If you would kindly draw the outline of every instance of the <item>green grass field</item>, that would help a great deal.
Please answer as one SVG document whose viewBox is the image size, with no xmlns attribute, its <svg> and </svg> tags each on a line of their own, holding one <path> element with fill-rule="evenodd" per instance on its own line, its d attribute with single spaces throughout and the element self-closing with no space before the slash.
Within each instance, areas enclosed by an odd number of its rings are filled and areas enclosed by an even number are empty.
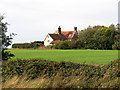
<svg viewBox="0 0 120 90">
<path fill-rule="evenodd" d="M 11 51 L 14 55 L 15 53 L 15 57 L 11 59 L 14 59 L 12 60 L 19 59 L 33 59 L 38 58 L 44 60 L 59 61 L 68 61 L 82 63 L 84 62 L 90 64 L 108 64 L 108 63 L 117 59 L 118 59 L 118 50 L 8 50 Z"/>
</svg>

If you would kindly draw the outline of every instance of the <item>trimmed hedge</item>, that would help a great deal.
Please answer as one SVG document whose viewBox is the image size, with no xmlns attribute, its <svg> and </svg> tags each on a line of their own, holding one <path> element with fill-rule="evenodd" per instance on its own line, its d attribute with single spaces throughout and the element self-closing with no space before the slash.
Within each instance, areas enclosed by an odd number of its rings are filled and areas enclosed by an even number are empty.
<svg viewBox="0 0 120 90">
<path fill-rule="evenodd" d="M 59 77 L 62 77 L 62 80 L 64 80 L 67 80 L 69 84 L 69 80 L 67 79 L 72 79 L 69 77 L 74 77 L 75 80 L 75 77 L 79 77 L 81 78 L 79 82 L 74 85 L 68 87 L 72 87 L 76 88 L 76 86 L 80 86 L 82 88 L 101 88 L 105 87 L 112 88 L 120 88 L 119 83 L 115 82 L 120 76 L 120 70 L 118 68 L 118 64 L 120 61 L 120 60 L 116 60 L 116 61 L 110 63 L 110 64 L 102 66 L 98 66 L 83 64 L 79 64 L 68 62 L 60 62 L 50 61 L 34 59 L 35 60 L 19 60 L 3 62 L 2 68 L 2 82 L 6 82 L 9 78 L 15 76 L 15 75 L 22 76 L 28 76 L 27 81 L 29 78 L 29 80 L 37 78 L 42 76 L 46 76 L 48 78 L 54 78 L 59 72 Z M 66 87 L 63 85 L 65 85 L 64 81 L 63 82 L 61 87 Z M 80 83 L 82 82 L 83 84 Z"/>
<path fill-rule="evenodd" d="M 20 43 L 22 44 L 14 44 L 13 43 L 12 48 L 30 48 L 30 44 L 28 43 L 22 43 L 24 44 Z"/>
<path fill-rule="evenodd" d="M 13 43 L 12 48 L 20 48 L 21 49 L 32 48 L 36 49 L 40 47 L 44 47 L 45 46 L 41 43 L 35 42 L 31 43 L 26 43 L 14 44 Z"/>
</svg>

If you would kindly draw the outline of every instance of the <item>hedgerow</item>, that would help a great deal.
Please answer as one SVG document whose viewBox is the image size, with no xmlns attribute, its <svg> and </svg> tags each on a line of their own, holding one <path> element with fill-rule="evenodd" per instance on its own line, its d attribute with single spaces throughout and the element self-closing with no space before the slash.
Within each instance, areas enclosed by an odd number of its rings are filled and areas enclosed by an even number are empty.
<svg viewBox="0 0 120 90">
<path fill-rule="evenodd" d="M 31 80 L 36 78 L 44 76 L 48 78 L 50 78 L 54 80 L 54 77 L 59 74 L 59 78 L 60 76 L 61 78 L 62 83 L 60 87 L 75 87 L 80 86 L 82 88 L 105 88 L 103 87 L 110 88 L 120 88 L 118 83 L 116 81 L 120 76 L 120 70 L 118 68 L 118 64 L 120 61 L 120 60 L 116 60 L 116 61 L 110 63 L 110 64 L 102 66 L 98 66 L 85 64 L 81 64 L 69 62 L 59 62 L 43 60 L 33 59 L 35 60 L 19 60 L 5 61 L 3 62 L 2 73 L 2 81 L 3 83 L 7 81 L 10 78 L 16 75 L 20 76 L 27 76 L 27 80 Z M 68 83 L 72 80 L 79 77 L 79 81 L 78 82 L 71 85 L 67 86 L 67 82 Z M 70 78 L 73 77 L 75 78 Z M 67 81 L 64 81 L 65 80 Z"/>
<path fill-rule="evenodd" d="M 12 48 L 16 48 L 25 49 L 31 48 L 36 49 L 40 47 L 44 47 L 44 46 L 43 42 L 39 41 L 36 41 L 32 43 L 17 43 L 12 45 Z"/>
</svg>

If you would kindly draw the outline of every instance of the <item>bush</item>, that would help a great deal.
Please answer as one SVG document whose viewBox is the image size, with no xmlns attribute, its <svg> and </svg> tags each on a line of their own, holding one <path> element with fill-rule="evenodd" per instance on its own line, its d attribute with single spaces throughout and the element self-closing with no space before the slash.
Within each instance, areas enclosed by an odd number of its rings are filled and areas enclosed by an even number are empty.
<svg viewBox="0 0 120 90">
<path fill-rule="evenodd" d="M 74 43 L 74 47 L 78 49 L 83 49 L 84 47 L 84 43 L 82 41 L 78 40 Z"/>
<path fill-rule="evenodd" d="M 22 43 L 24 44 L 20 43 L 22 44 L 14 44 L 13 43 L 12 48 L 22 48 L 20 49 L 25 48 L 30 48 L 30 44 L 28 43 Z"/>
<path fill-rule="evenodd" d="M 71 48 L 70 45 L 70 41 L 61 41 L 54 46 L 56 50 L 57 49 L 70 49 Z"/>
<path fill-rule="evenodd" d="M 120 50 L 120 42 L 116 41 L 118 42 L 114 42 L 116 43 L 112 45 L 112 49 L 115 50 Z"/>
<path fill-rule="evenodd" d="M 44 44 L 44 41 L 35 41 L 32 43 L 39 43 Z"/>
<path fill-rule="evenodd" d="M 83 49 L 84 47 L 84 43 L 82 41 L 78 40 L 74 41 L 61 41 L 53 46 L 53 48 L 58 49 Z"/>
<path fill-rule="evenodd" d="M 41 43 L 37 42 L 32 42 L 34 43 L 26 43 L 14 44 L 13 43 L 12 48 L 17 48 L 24 49 L 31 48 L 36 49 L 40 47 L 44 47 L 45 46 Z"/>
<path fill-rule="evenodd" d="M 13 56 L 14 58 L 14 54 L 11 54 L 10 51 L 4 51 L 8 49 L 3 49 L 2 52 L 2 60 L 6 60 L 5 61 L 12 58 Z"/>
<path fill-rule="evenodd" d="M 66 87 L 65 84 L 67 85 L 69 84 L 68 88 L 69 87 L 73 87 L 76 88 L 76 86 L 78 86 L 86 88 L 104 88 L 102 87 L 111 88 L 120 88 L 119 84 L 117 82 L 113 82 L 118 78 L 120 77 L 120 71 L 118 68 L 118 64 L 120 61 L 120 60 L 118 60 L 114 61 L 107 65 L 101 66 L 97 66 L 84 64 L 80 64 L 69 62 L 60 62 L 50 61 L 34 59 L 32 60 L 13 60 L 5 62 L 2 63 L 2 82 L 6 82 L 9 78 L 16 76 L 14 75 L 22 76 L 26 76 L 27 78 L 27 80 L 29 80 L 37 78 L 44 76 L 47 78 L 53 78 L 53 79 L 57 76 L 62 78 L 62 84 L 61 84 L 63 88 Z M 72 86 L 69 81 L 72 81 Z M 73 81 L 77 81 L 75 84 Z M 68 81 L 66 84 L 65 81 Z M 45 84 L 47 84 L 46 82 Z"/>
</svg>

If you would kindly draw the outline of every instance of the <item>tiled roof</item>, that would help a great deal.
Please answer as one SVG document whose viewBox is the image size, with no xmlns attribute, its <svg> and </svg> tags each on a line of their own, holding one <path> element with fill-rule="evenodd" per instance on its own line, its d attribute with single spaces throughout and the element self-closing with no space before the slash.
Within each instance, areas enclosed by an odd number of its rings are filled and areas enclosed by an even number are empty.
<svg viewBox="0 0 120 90">
<path fill-rule="evenodd" d="M 62 31 L 61 33 L 68 39 L 72 39 L 73 35 L 74 35 L 74 31 Z"/>
<path fill-rule="evenodd" d="M 74 35 L 74 31 L 62 31 L 61 34 L 49 34 L 52 38 L 54 40 L 61 40 L 68 39 L 72 39 L 73 35 Z"/>
<path fill-rule="evenodd" d="M 61 40 L 74 39 L 78 36 L 74 35 L 74 32 L 76 31 L 62 31 L 61 34 L 49 34 L 49 36 L 54 40 L 49 44 L 53 44 L 59 42 Z"/>
<path fill-rule="evenodd" d="M 58 34 L 49 34 L 53 40 L 62 40 L 66 39 L 64 35 L 60 34 L 62 35 Z"/>
<path fill-rule="evenodd" d="M 53 40 L 50 44 L 58 43 L 60 40 L 55 40 L 54 42 Z"/>
</svg>

